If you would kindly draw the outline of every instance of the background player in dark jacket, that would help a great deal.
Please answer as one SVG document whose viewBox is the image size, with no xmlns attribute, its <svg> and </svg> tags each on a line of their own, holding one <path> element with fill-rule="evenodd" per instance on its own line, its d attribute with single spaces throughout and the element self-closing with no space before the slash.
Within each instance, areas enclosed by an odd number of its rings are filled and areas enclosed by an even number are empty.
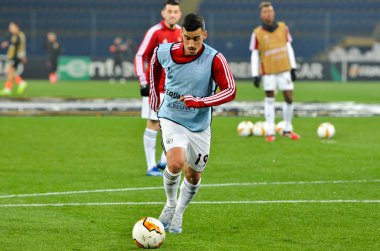
<svg viewBox="0 0 380 251">
<path fill-rule="evenodd" d="M 111 83 L 112 81 L 113 83 L 114 79 L 119 78 L 120 82 L 123 83 L 125 82 L 123 70 L 123 61 L 125 60 L 126 46 L 127 45 L 122 44 L 122 40 L 120 37 L 116 37 L 113 43 L 109 48 L 113 58 L 114 67 L 113 65 L 113 78 L 110 79 Z"/>
<path fill-rule="evenodd" d="M 18 24 L 14 22 L 10 22 L 9 27 L 9 32 L 12 34 L 8 41 L 2 42 L 1 47 L 4 48 L 8 48 L 7 55 L 7 65 L 6 67 L 7 79 L 5 83 L 5 88 L 1 91 L 0 95 L 10 95 L 12 91 L 14 81 L 18 86 L 18 94 L 22 94 L 28 84 L 23 80 L 21 76 L 17 74 L 17 68 L 20 63 L 26 63 L 26 38 L 24 33 L 20 29 Z"/>
<path fill-rule="evenodd" d="M 58 60 L 59 56 L 61 53 L 61 46 L 59 42 L 57 40 L 57 35 L 53 32 L 49 32 L 47 35 L 46 49 L 48 52 L 47 66 L 49 75 L 49 79 L 50 83 L 54 84 L 58 81 L 57 72 Z"/>
</svg>

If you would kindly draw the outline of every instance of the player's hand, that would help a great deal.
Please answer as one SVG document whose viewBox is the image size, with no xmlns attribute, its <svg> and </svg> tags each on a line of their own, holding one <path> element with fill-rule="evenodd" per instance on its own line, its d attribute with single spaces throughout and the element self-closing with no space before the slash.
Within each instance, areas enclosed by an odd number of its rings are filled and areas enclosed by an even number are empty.
<svg viewBox="0 0 380 251">
<path fill-rule="evenodd" d="M 22 63 L 25 64 L 26 64 L 28 60 L 27 61 L 27 57 L 22 57 L 21 60 Z"/>
<path fill-rule="evenodd" d="M 296 69 L 291 69 L 290 74 L 291 72 L 291 79 L 292 81 L 296 81 L 297 79 L 296 73 Z"/>
<path fill-rule="evenodd" d="M 255 77 L 253 77 L 253 83 L 256 88 L 259 88 L 260 86 L 261 77 L 257 76 Z"/>
<path fill-rule="evenodd" d="M 150 90 L 149 85 L 145 84 L 146 85 L 141 85 L 140 88 L 140 93 L 142 97 L 149 97 L 149 94 Z"/>
<path fill-rule="evenodd" d="M 3 48 L 7 48 L 9 44 L 9 42 L 7 41 L 3 41 L 1 44 L 2 49 Z"/>
<path fill-rule="evenodd" d="M 200 108 L 204 107 L 203 102 L 200 101 L 200 98 L 196 97 L 194 97 L 191 95 L 183 95 L 185 96 L 181 96 L 178 100 L 180 102 L 184 102 L 186 106 L 186 107 L 191 108 Z"/>
</svg>

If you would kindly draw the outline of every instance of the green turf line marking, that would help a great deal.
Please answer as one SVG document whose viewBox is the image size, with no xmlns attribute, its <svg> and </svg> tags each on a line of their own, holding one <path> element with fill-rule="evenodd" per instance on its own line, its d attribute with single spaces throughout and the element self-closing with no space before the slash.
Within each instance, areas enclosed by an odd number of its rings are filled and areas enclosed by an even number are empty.
<svg viewBox="0 0 380 251">
<path fill-rule="evenodd" d="M 380 183 L 380 180 L 343 180 L 309 181 L 288 181 L 266 182 L 257 182 L 235 183 L 231 183 L 209 184 L 202 184 L 201 187 L 218 187 L 241 186 L 255 186 L 278 185 L 302 185 L 325 184 L 333 184 L 356 183 Z M 75 191 L 57 192 L 36 193 L 32 194 L 19 194 L 1 195 L 0 199 L 10 198 L 31 197 L 51 196 L 60 195 L 80 194 L 93 193 L 101 193 L 116 192 L 133 191 L 156 190 L 164 189 L 161 185 L 156 187 L 140 187 L 108 189 L 84 190 Z"/>
<path fill-rule="evenodd" d="M 199 204 L 223 205 L 246 204 L 312 204 L 336 204 L 340 203 L 361 204 L 380 203 L 380 200 L 267 200 L 269 201 L 262 200 L 257 201 L 195 201 L 190 204 Z M 96 202 L 92 203 L 51 203 L 41 204 L 37 203 L 27 204 L 0 204 L 0 208 L 13 207 L 55 207 L 78 206 L 112 206 L 123 205 L 127 206 L 142 205 L 164 205 L 166 202 Z"/>
</svg>

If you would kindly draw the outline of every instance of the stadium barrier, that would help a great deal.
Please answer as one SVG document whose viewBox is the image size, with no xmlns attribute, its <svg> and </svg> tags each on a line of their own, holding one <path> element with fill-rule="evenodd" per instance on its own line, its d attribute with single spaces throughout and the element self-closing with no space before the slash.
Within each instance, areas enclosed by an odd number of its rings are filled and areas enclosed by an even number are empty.
<svg viewBox="0 0 380 251">
<path fill-rule="evenodd" d="M 326 62 L 314 62 L 306 61 L 304 62 L 298 62 L 297 71 L 298 80 L 303 81 L 334 81 L 338 82 L 355 81 L 380 81 L 380 62 Z M 109 58 L 96 58 L 84 57 L 62 56 L 59 61 L 59 71 L 61 79 L 70 80 L 105 80 L 113 77 L 113 60 Z M 23 76 L 27 79 L 45 79 L 48 75 L 46 64 L 46 59 L 42 57 L 30 57 L 27 64 L 19 69 Z M 238 62 L 230 61 L 229 64 L 236 80 L 251 80 L 251 70 L 249 62 Z M 133 62 L 124 61 L 123 64 L 123 75 L 125 79 L 135 79 Z M 2 55 L 0 58 L 0 80 L 5 78 L 6 57 Z"/>
</svg>

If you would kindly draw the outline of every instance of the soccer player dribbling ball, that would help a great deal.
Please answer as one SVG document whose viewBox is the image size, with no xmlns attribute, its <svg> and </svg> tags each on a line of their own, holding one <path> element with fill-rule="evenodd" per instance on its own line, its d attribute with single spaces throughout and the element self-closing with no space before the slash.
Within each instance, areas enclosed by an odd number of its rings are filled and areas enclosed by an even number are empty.
<svg viewBox="0 0 380 251">
<path fill-rule="evenodd" d="M 262 2 L 260 5 L 260 17 L 262 21 L 262 25 L 254 29 L 251 37 L 250 48 L 252 52 L 251 57 L 251 64 L 253 80 L 255 87 L 259 87 L 262 75 L 263 87 L 265 92 L 264 107 L 265 117 L 268 128 L 267 129 L 266 141 L 271 142 L 275 140 L 275 89 L 278 87 L 283 93 L 285 101 L 283 107 L 283 118 L 285 123 L 284 128 L 283 135 L 293 140 L 297 140 L 301 137 L 291 130 L 294 107 L 293 102 L 293 93 L 294 85 L 293 83 L 296 79 L 295 68 L 296 70 L 296 63 L 293 49 L 291 44 L 292 40 L 289 30 L 285 23 L 276 21 L 274 8 L 270 2 Z"/>
<path fill-rule="evenodd" d="M 159 123 L 161 127 L 163 144 L 167 159 L 167 166 L 164 171 L 163 180 L 167 201 L 159 217 L 165 228 L 171 233 L 182 233 L 183 213 L 196 194 L 200 186 L 202 173 L 206 166 L 210 151 L 211 130 L 210 128 L 212 112 L 211 107 L 223 104 L 234 99 L 236 94 L 236 88 L 234 80 L 226 60 L 222 54 L 211 47 L 203 43 L 207 36 L 204 19 L 199 14 L 190 14 L 185 17 L 181 30 L 182 42 L 160 45 L 155 49 L 151 63 L 150 104 L 152 109 L 158 112 Z M 165 92 L 162 104 L 160 94 L 160 81 L 164 70 L 165 76 Z M 184 169 L 184 177 L 177 200 L 177 192 L 181 177 L 182 169 Z M 221 91 L 215 93 L 217 85 Z"/>
<path fill-rule="evenodd" d="M 165 168 L 166 164 L 166 158 L 164 152 L 161 155 L 160 161 L 156 164 L 156 141 L 159 125 L 156 112 L 150 109 L 148 100 L 149 90 L 150 69 L 149 64 L 153 54 L 154 49 L 161 43 L 169 43 L 181 41 L 180 28 L 177 24 L 181 17 L 181 12 L 178 0 L 168 0 L 164 2 L 161 13 L 163 20 L 149 29 L 146 34 L 136 54 L 134 63 L 135 69 L 135 73 L 138 78 L 140 85 L 140 93 L 142 97 L 142 109 L 141 114 L 142 118 L 147 119 L 147 123 L 143 138 L 144 148 L 147 166 L 147 176 L 163 176 L 161 170 Z M 164 77 L 160 82 L 160 88 L 159 92 L 163 95 L 164 89 Z"/>
</svg>

